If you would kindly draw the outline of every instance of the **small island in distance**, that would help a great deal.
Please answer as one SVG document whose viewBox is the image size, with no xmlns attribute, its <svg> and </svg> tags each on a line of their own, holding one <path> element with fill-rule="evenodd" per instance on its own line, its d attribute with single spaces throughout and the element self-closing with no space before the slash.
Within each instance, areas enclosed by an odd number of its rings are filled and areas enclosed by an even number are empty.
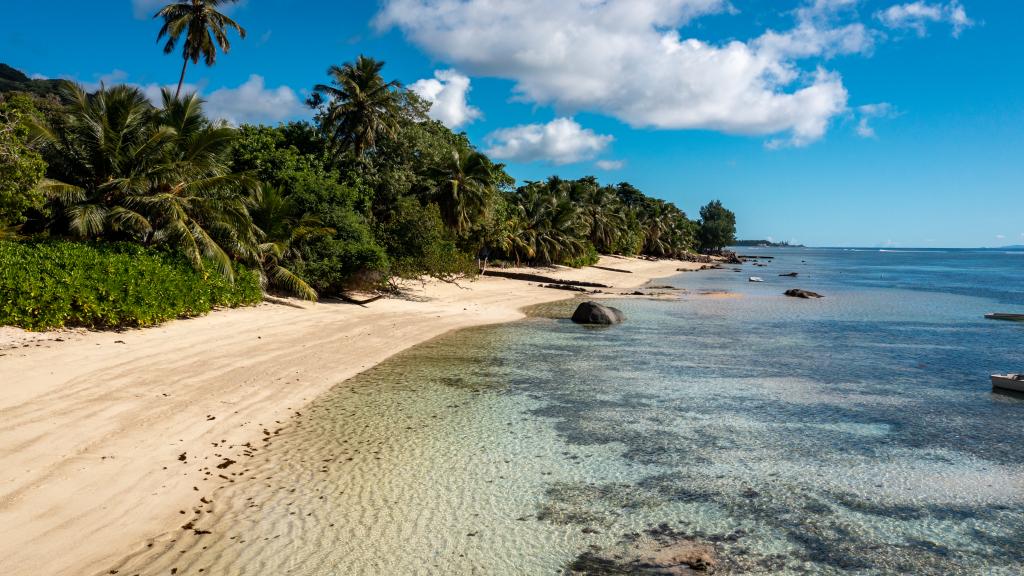
<svg viewBox="0 0 1024 576">
<path fill-rule="evenodd" d="M 799 244 L 791 244 L 787 241 L 779 242 L 775 242 L 768 240 L 737 240 L 732 244 L 737 247 L 770 247 L 787 248 L 791 247 L 796 248 L 803 248 L 806 246 Z"/>
</svg>

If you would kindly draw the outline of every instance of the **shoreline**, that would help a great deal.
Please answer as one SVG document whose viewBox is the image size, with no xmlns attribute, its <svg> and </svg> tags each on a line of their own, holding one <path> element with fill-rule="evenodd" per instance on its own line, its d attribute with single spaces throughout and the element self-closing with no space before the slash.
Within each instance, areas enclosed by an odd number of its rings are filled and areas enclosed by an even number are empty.
<svg viewBox="0 0 1024 576">
<path fill-rule="evenodd" d="M 144 541 L 178 528 L 183 516 L 197 498 L 232 480 L 229 474 L 198 474 L 193 464 L 215 466 L 248 450 L 277 429 L 320 394 L 401 351 L 454 330 L 521 319 L 527 306 L 574 298 L 580 295 L 517 280 L 486 276 L 459 284 L 431 281 L 411 285 L 403 298 L 380 300 L 365 307 L 332 303 L 279 305 L 265 304 L 125 332 L 86 332 L 77 329 L 31 334 L 12 328 L 0 329 L 0 380 L 8 384 L 0 401 L 0 551 L 5 559 L 6 574 L 77 574 L 97 572 Z M 541 273 L 561 279 L 611 284 L 613 292 L 592 295 L 596 298 L 629 297 L 616 291 L 632 290 L 681 270 L 700 270 L 702 263 L 603 256 L 597 267 L 547 269 Z"/>
</svg>

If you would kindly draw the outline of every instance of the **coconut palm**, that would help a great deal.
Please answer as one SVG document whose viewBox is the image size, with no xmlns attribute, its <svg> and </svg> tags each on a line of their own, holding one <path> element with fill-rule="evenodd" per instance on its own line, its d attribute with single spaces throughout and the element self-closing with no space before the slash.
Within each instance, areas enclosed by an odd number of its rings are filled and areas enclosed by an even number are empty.
<svg viewBox="0 0 1024 576">
<path fill-rule="evenodd" d="M 225 55 L 230 51 L 229 30 L 234 29 L 243 40 L 246 36 L 246 30 L 229 17 L 218 11 L 219 6 L 236 3 L 238 0 L 186 0 L 166 5 L 155 14 L 153 18 L 162 18 L 164 22 L 158 34 L 158 42 L 166 36 L 167 40 L 163 49 L 165 55 L 173 52 L 183 33 L 185 37 L 182 50 L 183 64 L 175 98 L 179 98 L 189 61 L 197 65 L 201 57 L 207 66 L 212 66 L 216 60 L 218 47 Z"/>
<path fill-rule="evenodd" d="M 615 243 L 625 229 L 627 219 L 614 189 L 609 187 L 590 186 L 581 204 L 581 210 L 583 218 L 587 222 L 589 230 L 589 240 L 599 252 L 606 253 L 611 252 Z"/>
<path fill-rule="evenodd" d="M 397 135 L 400 106 L 397 90 L 401 85 L 395 80 L 385 82 L 380 72 L 386 63 L 360 55 L 354 63 L 346 63 L 342 66 L 332 65 L 328 70 L 332 85 L 318 84 L 313 88 L 316 93 L 330 99 L 321 121 L 325 131 L 333 142 L 351 148 L 358 158 L 363 158 L 366 152 L 373 149 L 381 138 L 393 138 Z"/>
<path fill-rule="evenodd" d="M 154 109 L 140 90 L 130 86 L 103 87 L 91 97 L 79 86 L 67 84 L 62 93 L 69 103 L 66 117 L 58 124 L 35 124 L 37 138 L 58 160 L 50 164 L 50 177 L 39 185 L 49 200 L 52 216 L 48 227 L 56 234 L 66 233 L 83 238 L 108 238 L 132 240 L 147 244 L 170 244 L 180 251 L 198 269 L 204 268 L 204 259 L 212 260 L 222 274 L 233 278 L 232 259 L 252 259 L 257 250 L 257 229 L 253 226 L 248 207 L 259 197 L 259 184 L 245 174 L 231 173 L 227 155 L 234 142 L 234 129 L 208 123 L 202 115 L 202 101 L 194 94 L 180 100 L 163 90 L 164 108 Z"/>
<path fill-rule="evenodd" d="M 316 301 L 317 292 L 304 280 L 289 269 L 286 265 L 291 262 L 302 262 L 301 253 L 297 246 L 304 240 L 332 235 L 334 230 L 323 226 L 320 220 L 307 213 L 296 218 L 297 209 L 294 202 L 277 188 L 266 188 L 253 210 L 253 218 L 260 231 L 261 238 L 256 256 L 261 282 L 264 288 L 275 287 L 291 293 L 301 298 Z"/>
<path fill-rule="evenodd" d="M 584 253 L 585 245 L 586 225 L 576 204 L 572 202 L 565 190 L 559 183 L 553 190 L 549 184 L 530 183 L 518 190 L 516 200 L 524 220 L 522 237 L 519 243 L 527 247 L 521 255 L 517 250 L 514 255 L 517 260 L 525 259 L 537 264 L 546 265 L 561 262 Z"/>
<path fill-rule="evenodd" d="M 489 192 L 493 189 L 494 179 L 490 162 L 483 154 L 473 151 L 461 154 L 457 151 L 453 151 L 448 161 L 432 170 L 430 175 L 437 183 L 431 194 L 431 199 L 439 205 L 444 222 L 458 234 L 463 235 L 467 233 L 474 223 L 486 215 L 489 202 Z"/>
</svg>

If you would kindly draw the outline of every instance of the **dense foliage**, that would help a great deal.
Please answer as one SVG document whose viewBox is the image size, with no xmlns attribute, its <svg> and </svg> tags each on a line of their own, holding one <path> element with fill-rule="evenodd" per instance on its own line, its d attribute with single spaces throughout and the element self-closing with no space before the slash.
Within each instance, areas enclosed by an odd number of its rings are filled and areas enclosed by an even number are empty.
<svg viewBox="0 0 1024 576">
<path fill-rule="evenodd" d="M 717 252 L 735 242 L 736 222 L 734 213 L 723 207 L 720 201 L 714 200 L 700 209 L 700 224 L 698 238 L 701 249 L 707 252 Z"/>
<path fill-rule="evenodd" d="M 43 196 L 37 185 L 43 177 L 46 166 L 40 154 L 27 145 L 29 130 L 28 121 L 35 111 L 30 100 L 24 96 L 17 95 L 0 102 L 0 235 L 25 221 L 27 212 L 31 209 L 41 208 L 43 204 Z"/>
<path fill-rule="evenodd" d="M 481 265 L 507 264 L 584 266 L 596 263 L 601 253 L 675 258 L 695 249 L 716 250 L 734 240 L 735 216 L 716 201 L 703 208 L 698 224 L 673 204 L 650 197 L 628 183 L 603 184 L 591 176 L 569 181 L 557 177 L 519 184 L 466 137 L 429 118 L 430 104 L 383 75 L 384 63 L 365 56 L 327 69 L 327 83 L 314 85 L 308 103 L 314 110 L 314 120 L 275 126 L 231 126 L 206 118 L 199 96 L 165 91 L 156 106 L 135 86 L 109 86 L 92 93 L 64 82 L 55 95 L 6 96 L 0 106 L 3 195 L 0 199 L 0 225 L 23 238 L 52 238 L 105 243 L 131 243 L 188 262 L 197 276 L 229 283 L 240 264 L 256 272 L 264 290 L 285 292 L 309 299 L 339 294 L 351 289 L 387 289 L 400 279 L 427 275 L 446 280 L 477 273 Z M 197 0 L 170 4 L 159 12 L 166 51 L 180 46 L 185 64 L 203 59 L 212 65 L 218 50 L 227 51 L 226 31 L 243 29 L 215 10 L 223 1 Z M 166 317 L 169 312 L 159 305 L 151 317 Z"/>
<path fill-rule="evenodd" d="M 194 269 L 180 256 L 145 248 L 136 244 L 112 242 L 86 243 L 60 241 L 32 243 L 0 241 L 0 325 L 16 325 L 31 329 L 44 329 L 65 326 L 112 327 L 152 325 L 169 319 L 206 314 L 215 306 L 232 307 L 257 303 L 262 297 L 257 275 L 242 268 L 237 269 L 234 282 L 217 273 L 205 274 Z"/>
</svg>

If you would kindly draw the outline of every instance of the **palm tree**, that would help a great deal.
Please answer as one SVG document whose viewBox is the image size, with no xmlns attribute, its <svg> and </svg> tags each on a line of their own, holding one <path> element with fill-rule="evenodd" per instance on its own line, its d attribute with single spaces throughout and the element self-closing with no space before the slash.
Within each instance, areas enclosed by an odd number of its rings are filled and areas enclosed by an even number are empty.
<svg viewBox="0 0 1024 576">
<path fill-rule="evenodd" d="M 558 181 L 553 189 L 549 184 L 530 183 L 518 190 L 516 201 L 523 219 L 522 236 L 517 242 L 510 243 L 514 247 L 516 260 L 525 259 L 534 263 L 544 265 L 561 262 L 584 253 L 587 228 L 578 208 Z"/>
<path fill-rule="evenodd" d="M 581 203 L 581 209 L 583 216 L 589 227 L 589 240 L 600 253 L 609 253 L 626 227 L 626 217 L 614 188 L 593 186 L 589 188 Z"/>
<path fill-rule="evenodd" d="M 307 282 L 286 267 L 289 262 L 301 262 L 301 254 L 298 245 L 303 240 L 332 235 L 334 230 L 323 226 L 318 219 L 308 214 L 304 214 L 298 218 L 294 216 L 297 210 L 293 201 L 276 188 L 267 188 L 253 211 L 253 218 L 260 230 L 261 239 L 256 257 L 262 285 L 266 288 L 272 286 L 280 288 L 302 298 L 313 301 L 317 300 L 317 293 Z"/>
<path fill-rule="evenodd" d="M 330 100 L 322 119 L 322 126 L 332 141 L 352 148 L 358 158 L 363 158 L 367 151 L 373 149 L 381 138 L 394 138 L 398 130 L 399 98 L 396 91 L 401 85 L 396 81 L 385 82 L 380 72 L 385 63 L 360 55 L 355 63 L 346 63 L 342 66 L 332 65 L 328 70 L 332 85 L 318 84 L 313 88 L 318 95 L 326 95 Z"/>
<path fill-rule="evenodd" d="M 35 124 L 36 137 L 62 160 L 50 165 L 51 177 L 39 185 L 49 200 L 52 216 L 48 226 L 55 233 L 69 233 L 80 238 L 110 238 L 131 240 L 147 244 L 170 244 L 179 250 L 197 269 L 204 269 L 204 259 L 212 260 L 223 275 L 233 277 L 233 258 L 252 259 L 257 251 L 257 234 L 248 209 L 259 198 L 260 186 L 247 175 L 230 172 L 228 154 L 234 143 L 235 131 L 223 125 L 212 125 L 202 116 L 202 101 L 194 94 L 180 100 L 163 90 L 164 108 L 154 109 L 140 90 L 130 86 L 103 87 L 91 97 L 79 86 L 68 84 L 63 88 L 63 96 L 69 103 L 66 116 L 57 124 Z"/>
<path fill-rule="evenodd" d="M 432 193 L 432 200 L 438 204 L 445 223 L 459 235 L 467 233 L 474 223 L 486 215 L 489 203 L 489 193 L 493 186 L 494 180 L 490 162 L 485 155 L 475 151 L 461 154 L 457 150 L 452 152 L 448 162 L 431 170 L 431 176 L 438 182 Z"/>
<path fill-rule="evenodd" d="M 165 55 L 173 52 L 183 33 L 185 37 L 182 53 L 183 64 L 179 81 L 175 95 L 176 100 L 180 96 L 188 63 L 198 64 L 201 57 L 207 66 L 215 64 L 218 46 L 223 53 L 227 54 L 231 48 L 227 33 L 230 29 L 235 29 L 243 40 L 246 36 L 246 30 L 233 20 L 217 10 L 219 6 L 237 2 L 237 0 L 185 0 L 166 5 L 155 14 L 153 18 L 163 18 L 164 22 L 158 34 L 157 42 L 167 35 L 167 41 L 163 49 Z"/>
</svg>

